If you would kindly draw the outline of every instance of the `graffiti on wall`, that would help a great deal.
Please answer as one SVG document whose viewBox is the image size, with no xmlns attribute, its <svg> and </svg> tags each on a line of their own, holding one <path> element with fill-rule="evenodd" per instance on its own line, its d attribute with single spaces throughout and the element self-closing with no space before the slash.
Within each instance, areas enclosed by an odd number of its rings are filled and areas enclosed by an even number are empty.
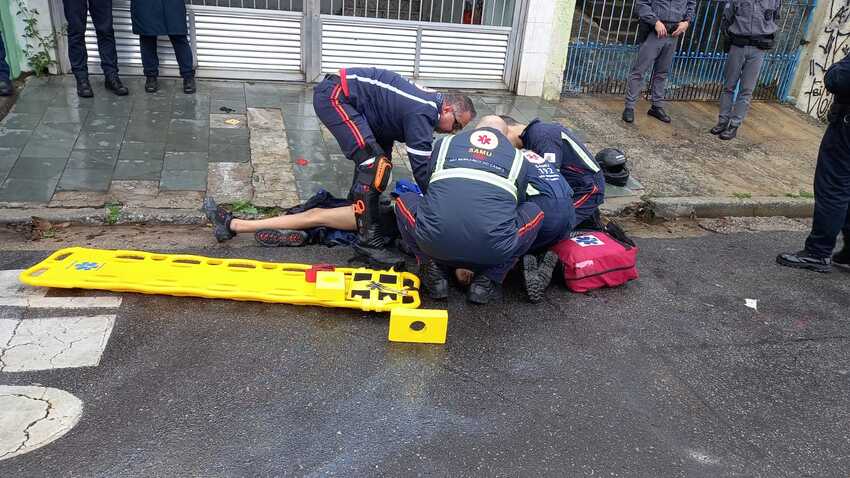
<svg viewBox="0 0 850 478">
<path fill-rule="evenodd" d="M 850 53 L 850 0 L 830 0 L 830 6 L 823 29 L 818 35 L 812 57 L 809 62 L 800 97 L 797 106 L 816 118 L 824 120 L 832 103 L 832 95 L 825 89 L 823 81 L 825 73 L 829 67 Z"/>
</svg>

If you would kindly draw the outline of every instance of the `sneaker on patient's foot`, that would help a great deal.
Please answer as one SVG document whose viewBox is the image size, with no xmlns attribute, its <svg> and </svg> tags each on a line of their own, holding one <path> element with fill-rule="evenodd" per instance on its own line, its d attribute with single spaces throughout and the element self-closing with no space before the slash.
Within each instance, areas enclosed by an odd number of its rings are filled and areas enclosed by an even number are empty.
<svg viewBox="0 0 850 478">
<path fill-rule="evenodd" d="M 300 230 L 278 229 L 265 229 L 255 232 L 255 240 L 261 245 L 265 247 L 296 247 L 305 245 L 308 238 L 307 232 Z"/>
<path fill-rule="evenodd" d="M 211 198 L 205 198 L 202 209 L 208 220 L 214 225 L 214 235 L 218 242 L 223 242 L 232 238 L 237 234 L 230 230 L 230 224 L 233 218 L 232 214 L 221 207 L 216 205 L 215 201 Z"/>
</svg>

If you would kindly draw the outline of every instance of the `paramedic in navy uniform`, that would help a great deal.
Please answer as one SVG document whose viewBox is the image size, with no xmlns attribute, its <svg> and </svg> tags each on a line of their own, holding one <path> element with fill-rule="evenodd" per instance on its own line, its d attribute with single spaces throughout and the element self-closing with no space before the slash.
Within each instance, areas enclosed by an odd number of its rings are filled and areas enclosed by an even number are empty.
<svg viewBox="0 0 850 478">
<path fill-rule="evenodd" d="M 424 190 L 428 180 L 428 163 L 431 153 L 434 131 L 448 133 L 460 130 L 475 117 L 475 108 L 468 97 L 456 94 L 443 94 L 421 88 L 394 72 L 376 68 L 351 68 L 340 70 L 339 74 L 328 75 L 315 87 L 313 103 L 316 114 L 336 139 L 346 157 L 355 163 L 354 179 L 350 194 L 356 218 L 358 239 L 355 249 L 376 265 L 386 267 L 398 264 L 403 258 L 386 250 L 379 224 L 379 196 L 389 182 L 392 165 L 390 155 L 395 141 L 404 142 L 416 182 Z"/>
</svg>

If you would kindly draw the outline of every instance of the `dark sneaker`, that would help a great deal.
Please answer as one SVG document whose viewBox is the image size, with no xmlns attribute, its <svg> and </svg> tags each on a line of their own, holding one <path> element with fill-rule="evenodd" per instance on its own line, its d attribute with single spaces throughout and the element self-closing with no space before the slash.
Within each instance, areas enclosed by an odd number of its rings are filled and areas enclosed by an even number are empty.
<svg viewBox="0 0 850 478">
<path fill-rule="evenodd" d="M 10 96 L 14 93 L 14 89 L 11 81 L 7 80 L 0 80 L 0 96 Z"/>
<path fill-rule="evenodd" d="M 156 93 L 159 89 L 158 81 L 157 77 L 151 76 L 147 77 L 146 78 L 144 89 L 147 93 Z"/>
<path fill-rule="evenodd" d="M 255 240 L 261 245 L 267 247 L 298 247 L 306 244 L 308 237 L 307 232 L 300 230 L 272 229 L 266 229 L 255 232 Z"/>
<path fill-rule="evenodd" d="M 420 278 L 429 297 L 436 300 L 442 300 L 448 298 L 448 278 L 443 270 L 437 264 L 429 260 L 420 265 Z"/>
<path fill-rule="evenodd" d="M 484 305 L 496 300 L 500 297 L 500 286 L 498 284 L 482 274 L 476 275 L 468 291 L 467 298 L 472 304 Z"/>
<path fill-rule="evenodd" d="M 819 258 L 811 256 L 806 250 L 795 253 L 785 253 L 777 256 L 776 261 L 779 265 L 795 268 L 812 270 L 816 272 L 825 273 L 831 272 L 831 260 L 829 257 L 825 258 Z"/>
<path fill-rule="evenodd" d="M 230 224 L 233 218 L 232 214 L 224 209 L 216 205 L 215 201 L 211 198 L 205 198 L 202 209 L 208 220 L 214 225 L 214 235 L 218 242 L 223 242 L 233 238 L 236 234 L 230 230 Z"/>
<path fill-rule="evenodd" d="M 186 94 L 194 94 L 196 91 L 196 83 L 194 77 L 183 78 L 183 92 Z"/>
<path fill-rule="evenodd" d="M 718 135 L 727 129 L 729 125 L 729 121 L 718 121 L 718 122 L 714 127 L 710 129 L 710 133 L 713 135 Z"/>
<path fill-rule="evenodd" d="M 832 256 L 832 264 L 837 267 L 846 270 L 850 271 L 850 246 L 845 246 L 842 250 Z"/>
<path fill-rule="evenodd" d="M 659 120 L 665 123 L 671 123 L 671 118 L 662 107 L 653 106 L 647 111 L 647 115 L 654 117 Z"/>
<path fill-rule="evenodd" d="M 736 138 L 738 126 L 730 125 L 728 128 L 719 134 L 719 138 L 723 140 L 730 140 Z"/>
<path fill-rule="evenodd" d="M 85 98 L 89 98 L 94 96 L 93 90 L 90 83 L 88 79 L 78 79 L 76 83 L 77 84 L 76 88 L 78 96 Z"/>
<path fill-rule="evenodd" d="M 629 123 L 633 123 L 635 118 L 634 113 L 634 109 L 632 108 L 625 108 L 622 115 L 622 120 L 625 122 Z"/>
<path fill-rule="evenodd" d="M 129 91 L 123 84 L 118 76 L 114 76 L 105 80 L 105 88 L 118 96 L 124 96 L 128 95 Z"/>
</svg>

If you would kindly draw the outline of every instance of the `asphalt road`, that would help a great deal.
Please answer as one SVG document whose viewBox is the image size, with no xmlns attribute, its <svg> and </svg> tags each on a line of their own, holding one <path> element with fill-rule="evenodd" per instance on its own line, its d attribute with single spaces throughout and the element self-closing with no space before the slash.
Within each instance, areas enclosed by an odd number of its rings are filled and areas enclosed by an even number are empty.
<svg viewBox="0 0 850 478">
<path fill-rule="evenodd" d="M 0 385 L 40 384 L 69 391 L 84 401 L 83 419 L 68 434 L 44 448 L 0 462 L 0 476 L 410 476 L 427 476 L 846 477 L 850 472 L 850 273 L 823 275 L 781 268 L 772 263 L 776 252 L 798 249 L 804 237 L 796 232 L 639 241 L 641 279 L 625 287 L 583 295 L 568 294 L 561 286 L 551 288 L 543 305 L 524 304 L 512 277 L 503 304 L 471 308 L 458 291 L 449 299 L 449 342 L 444 346 L 388 343 L 386 316 L 341 310 L 126 294 L 100 366 L 25 373 L 0 373 Z M 199 252 L 288 261 L 343 262 L 345 250 L 318 248 L 275 250 L 246 248 Z M 24 268 L 45 256 L 44 252 L 2 252 L 0 269 Z M 745 307 L 745 298 L 758 300 L 758 311 Z"/>
</svg>

